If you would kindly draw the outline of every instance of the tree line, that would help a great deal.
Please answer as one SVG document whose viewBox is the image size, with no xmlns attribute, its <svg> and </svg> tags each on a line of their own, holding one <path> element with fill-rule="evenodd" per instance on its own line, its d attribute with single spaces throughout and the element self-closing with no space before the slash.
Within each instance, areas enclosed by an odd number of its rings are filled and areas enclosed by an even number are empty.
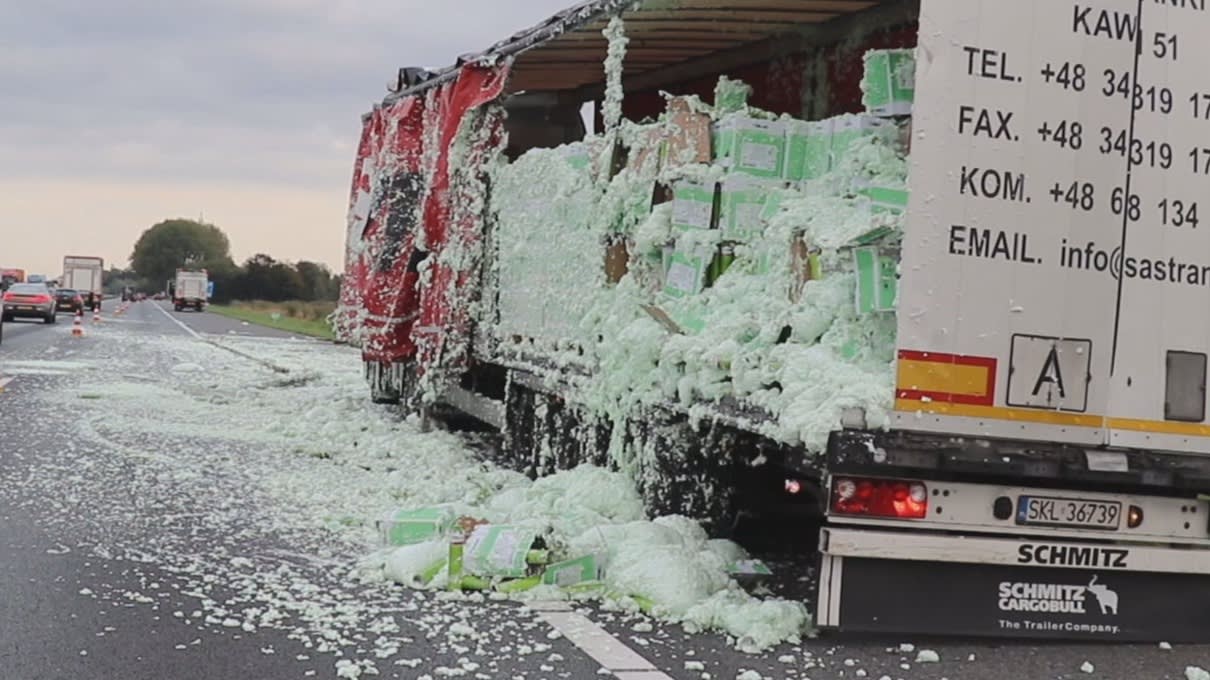
<svg viewBox="0 0 1210 680">
<path fill-rule="evenodd" d="M 145 231 L 135 243 L 128 269 L 111 268 L 105 272 L 104 284 L 107 291 L 115 294 L 125 287 L 148 293 L 164 291 L 168 281 L 174 279 L 177 268 L 206 269 L 215 285 L 213 302 L 223 303 L 235 300 L 262 300 L 276 302 L 291 300 L 316 301 L 334 301 L 339 297 L 340 277 L 332 273 L 324 264 L 307 261 L 292 263 L 277 260 L 266 254 L 257 254 L 238 264 L 231 258 L 229 241 L 225 233 L 215 225 L 187 219 L 171 219 L 157 223 Z"/>
</svg>

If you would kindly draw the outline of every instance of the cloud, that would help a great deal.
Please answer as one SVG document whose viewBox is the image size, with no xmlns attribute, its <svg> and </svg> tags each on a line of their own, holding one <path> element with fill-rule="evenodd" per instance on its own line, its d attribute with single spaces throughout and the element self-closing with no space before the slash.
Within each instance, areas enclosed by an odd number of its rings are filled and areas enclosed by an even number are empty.
<svg viewBox="0 0 1210 680">
<path fill-rule="evenodd" d="M 389 0 L 211 0 L 189 3 L 142 0 L 39 0 L 34 3 L 0 3 L 0 91 L 5 92 L 0 132 L 7 148 L 0 163 L 0 180 L 72 178 L 163 182 L 226 181 L 324 189 L 347 180 L 362 113 L 385 93 L 385 83 L 399 65 L 448 65 L 460 53 L 479 50 L 518 29 L 536 22 L 566 5 L 568 0 L 464 0 L 454 3 Z"/>
</svg>

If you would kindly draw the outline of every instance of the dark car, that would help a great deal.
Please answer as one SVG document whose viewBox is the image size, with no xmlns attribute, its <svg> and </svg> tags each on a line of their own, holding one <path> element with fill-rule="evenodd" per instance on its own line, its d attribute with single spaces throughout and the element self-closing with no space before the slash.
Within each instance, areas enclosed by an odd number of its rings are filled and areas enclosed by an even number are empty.
<svg viewBox="0 0 1210 680">
<path fill-rule="evenodd" d="M 56 307 L 56 312 L 82 313 L 84 305 L 83 298 L 78 290 L 70 289 L 64 289 L 60 288 L 54 292 Z"/>
<path fill-rule="evenodd" d="M 55 323 L 55 300 L 47 286 L 43 284 L 16 283 L 10 286 L 3 295 L 2 312 L 0 316 L 5 321 L 10 321 L 19 317 L 27 317 L 39 318 L 49 325 Z"/>
</svg>

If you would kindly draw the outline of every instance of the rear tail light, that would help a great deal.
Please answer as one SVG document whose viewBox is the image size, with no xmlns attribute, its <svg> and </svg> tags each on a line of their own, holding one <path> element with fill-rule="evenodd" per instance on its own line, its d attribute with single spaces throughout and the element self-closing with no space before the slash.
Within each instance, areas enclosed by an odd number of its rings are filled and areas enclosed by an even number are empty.
<svg viewBox="0 0 1210 680">
<path fill-rule="evenodd" d="M 10 301 L 14 299 L 15 299 L 15 295 L 12 293 L 5 292 L 3 296 L 3 300 L 6 301 Z"/>
<path fill-rule="evenodd" d="M 921 519 L 927 517 L 928 505 L 928 488 L 923 482 L 914 481 L 866 478 L 840 477 L 833 479 L 831 491 L 831 512 L 837 515 L 864 517 L 878 517 L 902 519 Z"/>
</svg>

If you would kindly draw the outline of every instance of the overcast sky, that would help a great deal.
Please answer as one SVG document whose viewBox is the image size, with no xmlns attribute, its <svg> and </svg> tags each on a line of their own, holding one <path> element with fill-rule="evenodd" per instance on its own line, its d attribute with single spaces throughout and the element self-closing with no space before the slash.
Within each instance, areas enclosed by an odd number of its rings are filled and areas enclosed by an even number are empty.
<svg viewBox="0 0 1210 680">
<path fill-rule="evenodd" d="M 360 115 L 385 94 L 385 84 L 400 65 L 445 66 L 461 53 L 479 50 L 572 4 L 575 0 L 198 0 L 189 3 L 170 0 L 35 0 L 0 4 L 0 266 L 21 267 L 32 273 L 58 274 L 63 254 L 96 255 L 123 266 L 139 233 L 162 218 L 203 216 L 228 232 L 237 261 L 261 251 L 285 260 L 310 259 L 341 269 L 344 213 Z"/>
</svg>

